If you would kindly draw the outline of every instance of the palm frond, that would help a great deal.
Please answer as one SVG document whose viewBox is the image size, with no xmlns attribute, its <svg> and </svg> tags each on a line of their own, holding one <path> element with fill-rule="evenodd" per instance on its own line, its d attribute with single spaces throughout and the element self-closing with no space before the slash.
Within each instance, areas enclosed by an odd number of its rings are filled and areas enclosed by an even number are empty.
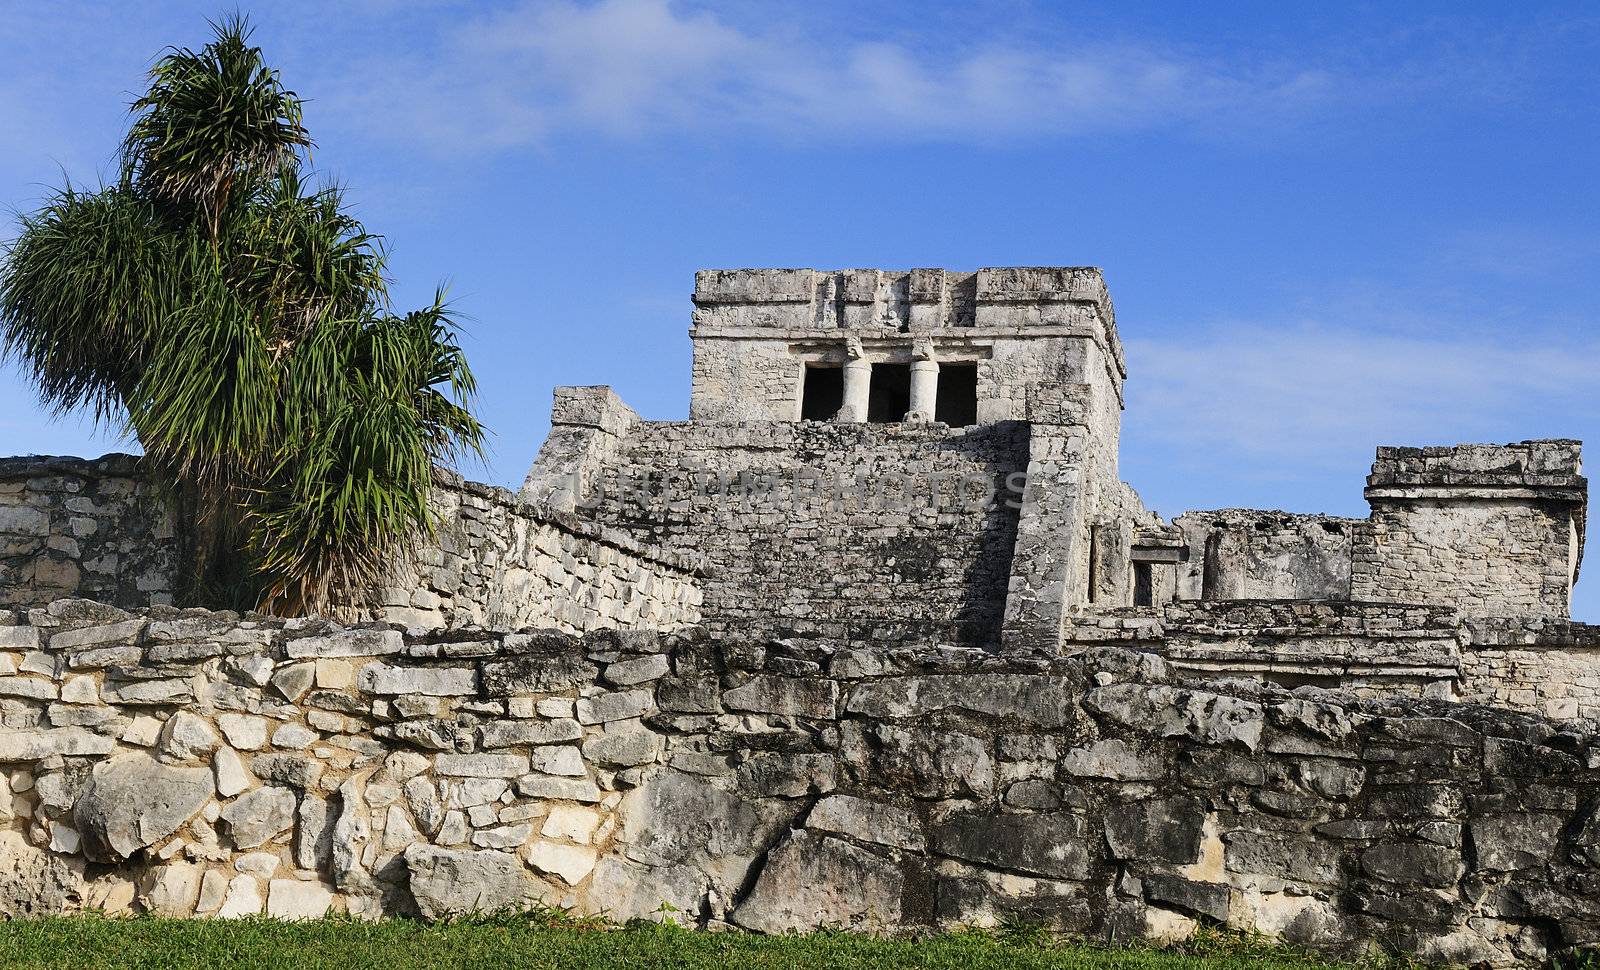
<svg viewBox="0 0 1600 970">
<path fill-rule="evenodd" d="M 213 25 L 215 39 L 198 51 L 172 47 L 149 71 L 149 90 L 130 107 L 135 117 L 123 144 L 124 171 L 129 179 L 167 204 L 199 210 L 213 236 L 218 232 L 222 214 L 233 199 L 293 161 L 297 152 L 312 145 L 303 123 L 302 100 L 284 87 L 277 71 L 266 66 L 261 49 L 250 44 L 251 27 L 237 14 Z"/>
<path fill-rule="evenodd" d="M 316 611 L 377 580 L 402 543 L 433 528 L 427 501 L 435 466 L 481 451 L 484 431 L 472 413 L 475 385 L 442 293 L 428 307 L 398 316 L 389 310 L 383 242 L 348 212 L 338 185 L 309 186 L 300 166 L 311 141 L 301 123 L 301 102 L 266 64 L 242 17 L 214 25 L 215 39 L 199 51 L 172 49 L 156 63 L 123 146 L 122 178 L 93 193 L 66 187 L 22 223 L 21 232 L 0 263 L 0 350 L 24 364 L 44 401 L 59 411 L 89 410 L 102 420 L 122 421 L 173 480 L 191 525 L 191 587 L 200 598 L 230 592 L 238 605 Z"/>
<path fill-rule="evenodd" d="M 20 232 L 5 254 L 0 281 L 0 340 L 6 353 L 29 373 L 43 402 L 59 413 L 86 410 L 103 422 L 119 420 L 121 397 L 131 387 L 148 355 L 148 341 L 156 322 L 165 317 L 176 294 L 184 290 L 178 253 L 182 238 L 165 227 L 151 204 L 119 186 L 86 193 L 68 186 L 55 194 L 39 211 L 21 218 Z"/>
<path fill-rule="evenodd" d="M 172 309 L 150 338 L 147 364 L 125 402 L 130 425 L 148 452 L 189 478 L 215 481 L 262 466 L 276 439 L 280 375 L 274 367 L 257 306 L 245 301 L 227 279 L 220 261 L 206 246 L 192 243 L 185 254 L 191 265 L 187 301 Z"/>
<path fill-rule="evenodd" d="M 237 221 L 228 249 L 233 255 L 232 275 L 236 285 L 267 303 L 275 333 L 271 341 L 276 347 L 297 341 L 324 317 L 359 318 L 380 310 L 387 300 L 384 253 L 381 238 L 368 232 L 345 208 L 341 189 L 331 185 L 309 191 L 297 170 L 284 167 L 265 186 L 252 205 L 250 219 Z"/>
<path fill-rule="evenodd" d="M 470 411 L 475 384 L 455 338 L 455 327 L 441 298 L 430 307 L 401 316 L 387 315 L 360 321 L 329 321 L 300 345 L 287 370 L 283 440 L 311 445 L 283 454 L 269 477 L 275 487 L 264 491 L 252 512 L 253 544 L 262 551 L 262 574 L 271 579 L 267 601 L 283 607 L 325 602 L 337 591 L 371 586 L 379 579 L 402 543 L 434 528 L 427 502 L 434 466 L 466 453 L 481 454 L 484 431 Z"/>
</svg>

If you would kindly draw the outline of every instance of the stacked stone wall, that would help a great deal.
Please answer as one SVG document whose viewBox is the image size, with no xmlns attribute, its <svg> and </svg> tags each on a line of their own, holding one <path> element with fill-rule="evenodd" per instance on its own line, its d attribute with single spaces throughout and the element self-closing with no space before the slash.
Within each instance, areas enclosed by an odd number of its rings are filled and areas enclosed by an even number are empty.
<svg viewBox="0 0 1600 970">
<path fill-rule="evenodd" d="M 1444 698 L 1457 696 L 1463 677 L 1462 641 L 1466 634 L 1462 619 L 1453 609 L 1388 603 L 1296 602 L 1277 600 L 1180 601 L 1156 608 L 1107 610 L 1075 617 L 1064 630 L 1062 651 L 1072 654 L 1110 643 L 1158 653 L 1177 669 L 1195 675 L 1220 678 L 1248 678 L 1291 687 L 1304 685 L 1341 689 L 1363 697 L 1402 696 Z"/>
<path fill-rule="evenodd" d="M 1363 526 L 1362 520 L 1262 510 L 1229 509 L 1225 510 L 1187 512 L 1172 521 L 1181 530 L 1189 550 L 1189 559 L 1178 568 L 1177 597 L 1182 600 L 1273 599 L 1350 599 L 1351 587 L 1351 553 L 1353 536 Z"/>
<path fill-rule="evenodd" d="M 1447 604 L 1478 616 L 1530 615 L 1557 618 L 1569 616 L 1571 592 L 1581 559 L 1588 482 L 1581 476 L 1580 442 L 1566 440 L 1541 440 L 1502 445 L 1465 445 L 1431 448 L 1380 448 L 1365 490 L 1373 511 L 1353 543 L 1351 595 L 1355 599 Z"/>
<path fill-rule="evenodd" d="M 1179 668 L 1216 677 L 1255 676 L 1286 686 L 1308 684 L 1345 689 L 1367 697 L 1391 694 L 1446 698 L 1453 696 L 1460 673 L 1462 619 L 1450 608 L 1381 603 L 1269 601 L 1174 602 L 1162 613 L 1167 637 L 1162 653 Z"/>
<path fill-rule="evenodd" d="M 1549 616 L 1567 615 L 1570 609 L 1574 537 L 1570 515 L 1526 500 L 1484 500 L 1468 503 L 1413 502 L 1403 506 L 1375 506 L 1369 522 L 1360 530 L 1353 554 L 1352 596 L 1359 599 L 1411 602 L 1443 602 L 1491 615 L 1525 613 Z"/>
<path fill-rule="evenodd" d="M 1059 641 L 1062 622 L 1074 606 L 1088 600 L 1092 527 L 1082 483 L 1091 476 L 1085 453 L 1087 434 L 1081 424 L 1030 424 L 1026 479 L 1016 530 L 1005 609 L 1003 642 L 1006 649 L 1053 649 Z"/>
<path fill-rule="evenodd" d="M 1187 680 L 1157 656 L 1106 646 L 1063 657 L 713 640 L 693 631 L 405 635 L 401 630 L 158 609 L 137 614 L 66 600 L 0 623 L 0 760 L 5 766 L 0 903 L 11 914 L 95 907 L 183 915 L 449 914 L 542 902 L 622 918 L 673 911 L 686 922 L 773 932 L 829 925 L 896 932 L 1020 921 L 1114 939 L 1182 937 L 1204 923 L 1228 924 L 1347 954 L 1378 946 L 1458 963 L 1534 961 L 1561 947 L 1600 943 L 1600 750 L 1592 736 L 1540 718 L 1467 705 Z"/>
<path fill-rule="evenodd" d="M 112 454 L 93 460 L 65 457 L 25 457 L 0 459 L 0 607 L 38 605 L 61 597 L 83 596 L 125 606 L 171 603 L 175 591 L 178 554 L 169 502 L 157 491 L 132 455 Z"/>
<path fill-rule="evenodd" d="M 1013 422 L 955 430 L 942 425 L 794 422 L 734 424 L 646 423 L 636 427 L 581 514 L 656 547 L 703 558 L 710 577 L 702 581 L 704 623 L 713 630 L 745 636 L 779 635 L 997 643 L 1016 536 L 1017 509 L 1007 479 L 1028 466 L 1028 430 Z"/>
<path fill-rule="evenodd" d="M 430 499 L 438 520 L 437 534 L 405 550 L 384 586 L 352 597 L 338 612 L 348 618 L 382 619 L 422 627 L 486 626 L 501 629 L 540 626 L 577 632 L 604 627 L 670 628 L 699 622 L 698 558 L 670 553 L 543 504 L 524 501 L 510 492 L 440 472 Z M 132 455 L 110 455 L 94 460 L 71 458 L 16 458 L 0 460 L 0 607 L 36 607 L 64 597 L 91 598 L 124 608 L 172 604 L 179 576 L 180 539 L 170 498 Z"/>
<path fill-rule="evenodd" d="M 1600 724 L 1600 626 L 1538 617 L 1474 619 L 1468 623 L 1462 655 L 1461 696 L 1480 703 L 1535 712 L 1554 719 L 1577 719 Z"/>
<path fill-rule="evenodd" d="M 700 617 L 701 592 L 696 559 L 652 548 L 617 530 L 601 527 L 566 513 L 530 505 L 508 491 L 441 475 L 431 498 L 439 523 L 436 535 L 408 552 L 385 587 L 374 592 L 360 611 L 377 618 L 429 629 L 475 625 L 499 630 L 538 626 L 578 632 L 601 628 L 670 628 L 697 623 Z"/>
<path fill-rule="evenodd" d="M 1183 601 L 1153 608 L 1101 610 L 1069 618 L 1063 630 L 1061 650 L 1070 656 L 1105 646 L 1119 646 L 1158 654 L 1177 670 L 1200 676 L 1229 679 L 1248 678 L 1284 686 L 1312 685 L 1340 689 L 1369 699 L 1390 696 L 1456 700 L 1542 716 L 1582 731 L 1600 723 L 1600 626 L 1543 617 L 1475 617 L 1449 607 L 1389 603 L 1257 601 Z"/>
</svg>

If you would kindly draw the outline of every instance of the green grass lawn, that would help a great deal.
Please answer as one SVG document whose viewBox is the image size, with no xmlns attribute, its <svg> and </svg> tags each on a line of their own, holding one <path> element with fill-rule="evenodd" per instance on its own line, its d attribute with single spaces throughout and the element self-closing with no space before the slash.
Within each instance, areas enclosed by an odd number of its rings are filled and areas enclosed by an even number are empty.
<svg viewBox="0 0 1600 970">
<path fill-rule="evenodd" d="M 368 923 L 345 919 L 289 924 L 260 919 L 238 921 L 130 919 L 77 916 L 0 922 L 0 967 L 130 970 L 137 968 L 309 968 L 393 970 L 456 968 L 773 968 L 898 968 L 984 970 L 991 968 L 1120 968 L 1158 970 L 1242 968 L 1280 968 L 1298 970 L 1340 966 L 1283 949 L 1216 935 L 1179 950 L 1119 948 L 1050 941 L 1035 934 L 958 933 L 914 942 L 843 933 L 768 938 L 740 933 L 703 933 L 644 924 L 621 928 L 536 917 L 501 917 L 432 925 L 407 919 Z"/>
</svg>

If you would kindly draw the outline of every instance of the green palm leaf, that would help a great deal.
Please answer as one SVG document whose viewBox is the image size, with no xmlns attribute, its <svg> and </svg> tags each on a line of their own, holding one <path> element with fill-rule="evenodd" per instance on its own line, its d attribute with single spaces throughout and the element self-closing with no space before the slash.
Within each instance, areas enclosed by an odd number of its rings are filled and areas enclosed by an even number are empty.
<svg viewBox="0 0 1600 970">
<path fill-rule="evenodd" d="M 484 431 L 471 412 L 475 385 L 442 294 L 428 307 L 398 316 L 389 310 L 383 244 L 347 210 L 337 184 L 309 185 L 304 168 L 308 140 L 299 100 L 265 63 L 244 19 L 213 24 L 215 39 L 199 51 L 172 49 L 151 69 L 149 91 L 135 102 L 118 182 L 89 193 L 65 187 L 36 212 L 22 217 L 19 235 L 0 261 L 0 348 L 30 371 L 42 401 L 59 412 L 86 411 L 138 438 L 154 465 L 171 477 L 188 516 L 191 599 L 287 611 L 322 609 L 378 582 L 404 544 L 434 528 L 427 500 L 436 466 L 480 452 Z"/>
</svg>

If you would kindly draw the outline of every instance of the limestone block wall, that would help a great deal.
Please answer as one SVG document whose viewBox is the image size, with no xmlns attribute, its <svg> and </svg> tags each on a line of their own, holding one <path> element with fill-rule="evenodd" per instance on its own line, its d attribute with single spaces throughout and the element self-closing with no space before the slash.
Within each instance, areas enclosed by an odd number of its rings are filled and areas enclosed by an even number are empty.
<svg viewBox="0 0 1600 970">
<path fill-rule="evenodd" d="M 1119 479 L 1115 444 L 1120 413 L 1119 389 L 1103 381 L 1089 384 L 1051 384 L 1030 388 L 1027 467 L 1008 591 L 1002 638 L 1007 649 L 1055 649 L 1068 618 L 1079 611 L 1132 602 L 1131 546 L 1136 532 L 1161 526 L 1159 517 L 1146 509 L 1135 491 Z"/>
<path fill-rule="evenodd" d="M 539 507 L 567 513 L 574 512 L 579 498 L 596 488 L 603 476 L 605 467 L 615 461 L 628 437 L 639 423 L 639 416 L 606 386 L 558 387 L 554 390 L 550 431 L 519 492 L 520 498 Z"/>
<path fill-rule="evenodd" d="M 842 336 L 828 333 L 830 348 L 821 341 L 810 347 L 807 338 L 819 335 L 808 334 L 797 341 L 786 338 L 770 339 L 741 338 L 736 341 L 708 339 L 694 341 L 690 376 L 693 387 L 707 389 L 691 399 L 690 419 L 722 422 L 796 420 L 800 418 L 804 371 L 808 354 L 819 359 L 838 358 L 829 362 L 841 366 L 844 358 Z"/>
<path fill-rule="evenodd" d="M 1447 607 L 1341 602 L 1295 602 L 1271 601 L 1183 602 L 1171 604 L 1162 612 L 1167 641 L 1161 653 L 1178 668 L 1212 676 L 1251 676 L 1292 687 L 1304 684 L 1348 690 L 1368 697 L 1393 693 L 1436 698 L 1454 697 L 1460 675 L 1462 624 L 1458 613 Z"/>
<path fill-rule="evenodd" d="M 1462 659 L 1461 697 L 1477 702 L 1539 713 L 1554 719 L 1579 719 L 1600 724 L 1600 626 L 1536 617 L 1474 619 L 1467 624 Z"/>
<path fill-rule="evenodd" d="M 1340 601 L 1309 602 L 1232 600 L 1175 602 L 1151 608 L 1104 609 L 1069 617 L 1063 629 L 1061 651 L 1070 656 L 1110 645 L 1159 654 L 1178 672 L 1213 678 L 1248 678 L 1287 687 L 1312 686 L 1337 689 L 1370 699 L 1394 696 L 1453 700 L 1523 712 L 1570 724 L 1569 731 L 1589 731 L 1600 723 L 1600 626 L 1536 616 L 1476 617 L 1451 607 Z"/>
<path fill-rule="evenodd" d="M 1016 536 L 1017 511 L 1007 479 L 1028 466 L 1028 430 L 1015 422 L 952 430 L 942 425 L 796 422 L 724 424 L 646 422 L 637 426 L 604 476 L 604 488 L 584 500 L 579 514 L 643 542 L 703 560 L 710 575 L 701 581 L 703 622 L 715 632 L 732 631 L 742 636 L 781 635 L 997 643 Z"/>
<path fill-rule="evenodd" d="M 172 512 L 131 455 L 112 454 L 93 460 L 65 457 L 25 457 L 0 459 L 0 607 L 42 604 L 61 597 L 86 596 L 125 606 L 172 602 L 178 560 Z"/>
<path fill-rule="evenodd" d="M 1131 546 L 1135 532 L 1160 525 L 1159 518 L 1144 508 L 1135 490 L 1119 480 L 1114 444 L 1116 424 L 1100 411 L 1106 400 L 1115 400 L 1110 388 L 1089 384 L 1059 384 L 1031 389 L 1030 398 L 1029 448 L 1026 481 L 1011 569 L 1003 637 L 1007 649 L 1033 648 L 1053 649 L 1060 639 L 1062 626 L 1074 612 L 1132 602 Z M 1108 433 L 1114 446 L 1106 447 Z"/>
<path fill-rule="evenodd" d="M 1400 508 L 1376 508 L 1355 549 L 1352 593 L 1356 598 L 1449 603 L 1493 615 L 1520 612 L 1567 616 L 1570 610 L 1572 532 L 1569 519 L 1523 501 L 1481 501 L 1465 504 L 1412 503 Z"/>
<path fill-rule="evenodd" d="M 1094 397 L 1087 402 L 1083 423 L 1093 428 L 1096 435 L 1095 447 L 1104 451 L 1114 468 L 1119 443 L 1124 373 L 1119 345 L 1109 345 L 1103 336 L 1097 337 L 1097 316 L 1084 307 L 1055 320 L 1065 325 L 1061 336 L 1019 336 L 1028 332 L 1018 329 L 1010 332 L 1017 337 L 990 337 L 988 356 L 978 367 L 979 420 L 1024 419 L 1047 422 L 1054 420 L 1055 389 L 1068 385 L 1080 385 L 1092 389 Z M 1000 307 L 1012 315 L 1022 311 L 1019 307 Z"/>
<path fill-rule="evenodd" d="M 1092 475 L 1086 428 L 1070 423 L 1036 423 L 1028 426 L 1029 442 L 1025 480 L 1005 604 L 1002 639 L 1006 650 L 1027 649 L 1050 650 L 1059 641 L 1062 619 L 1076 606 L 1088 600 L 1091 518 L 1084 484 Z"/>
<path fill-rule="evenodd" d="M 1561 947 L 1600 943 L 1600 825 L 1593 793 L 1600 777 L 1596 739 L 1545 719 L 1468 705 L 1185 680 L 1159 657 L 1106 645 L 1071 657 L 707 639 L 694 631 L 406 635 L 398 630 L 154 609 L 138 614 L 67 600 L 0 623 L 0 764 L 0 907 L 11 914 L 95 907 L 185 915 L 449 914 L 541 902 L 622 918 L 660 913 L 664 901 L 691 924 L 772 932 L 828 925 L 895 931 L 1025 920 L 1080 934 L 1171 939 L 1213 921 L 1347 954 L 1377 945 L 1447 962 L 1534 962 Z"/>
<path fill-rule="evenodd" d="M 1183 600 L 1274 599 L 1344 600 L 1350 598 L 1352 541 L 1363 520 L 1262 510 L 1231 509 L 1187 512 L 1172 521 L 1181 531 L 1190 550 L 1189 560 L 1178 568 L 1177 597 Z"/>
<path fill-rule="evenodd" d="M 1482 617 L 1523 613 L 1562 618 L 1570 614 L 1570 599 L 1581 559 L 1587 483 L 1580 475 L 1579 442 L 1554 440 L 1502 445 L 1464 445 L 1448 448 L 1380 448 L 1366 491 L 1373 513 L 1353 544 L 1351 594 L 1356 599 L 1442 603 Z"/>
<path fill-rule="evenodd" d="M 653 548 L 624 533 L 526 503 L 508 491 L 440 473 L 431 499 L 440 523 L 436 535 L 410 551 L 396 566 L 389 585 L 374 592 L 356 612 L 367 617 L 427 628 L 455 628 L 473 624 L 498 630 L 535 626 L 578 632 L 605 627 L 666 629 L 698 623 L 702 596 L 695 558 Z"/>
<path fill-rule="evenodd" d="M 1364 697 L 1403 696 L 1445 699 L 1457 697 L 1464 677 L 1462 643 L 1466 633 L 1461 617 L 1451 608 L 1378 603 L 1227 600 L 1223 601 L 1180 601 L 1152 608 L 1103 610 L 1072 618 L 1064 631 L 1062 651 L 1073 654 L 1111 643 L 1157 653 L 1176 669 L 1196 676 L 1253 679 L 1288 687 L 1309 686 L 1342 690 Z M 1534 712 L 1533 706 L 1511 704 L 1518 709 Z"/>
<path fill-rule="evenodd" d="M 438 535 L 404 551 L 389 582 L 337 610 L 345 618 L 383 619 L 428 627 L 486 626 L 507 629 L 538 625 L 576 632 L 602 627 L 670 628 L 699 622 L 701 597 L 696 558 L 655 549 L 630 536 L 499 489 L 440 472 L 430 501 L 439 517 Z M 177 518 L 169 502 L 133 456 L 109 455 L 99 459 L 57 458 L 0 458 L 0 607 L 37 607 L 63 597 L 91 597 L 124 608 L 173 603 L 180 553 Z"/>
</svg>

